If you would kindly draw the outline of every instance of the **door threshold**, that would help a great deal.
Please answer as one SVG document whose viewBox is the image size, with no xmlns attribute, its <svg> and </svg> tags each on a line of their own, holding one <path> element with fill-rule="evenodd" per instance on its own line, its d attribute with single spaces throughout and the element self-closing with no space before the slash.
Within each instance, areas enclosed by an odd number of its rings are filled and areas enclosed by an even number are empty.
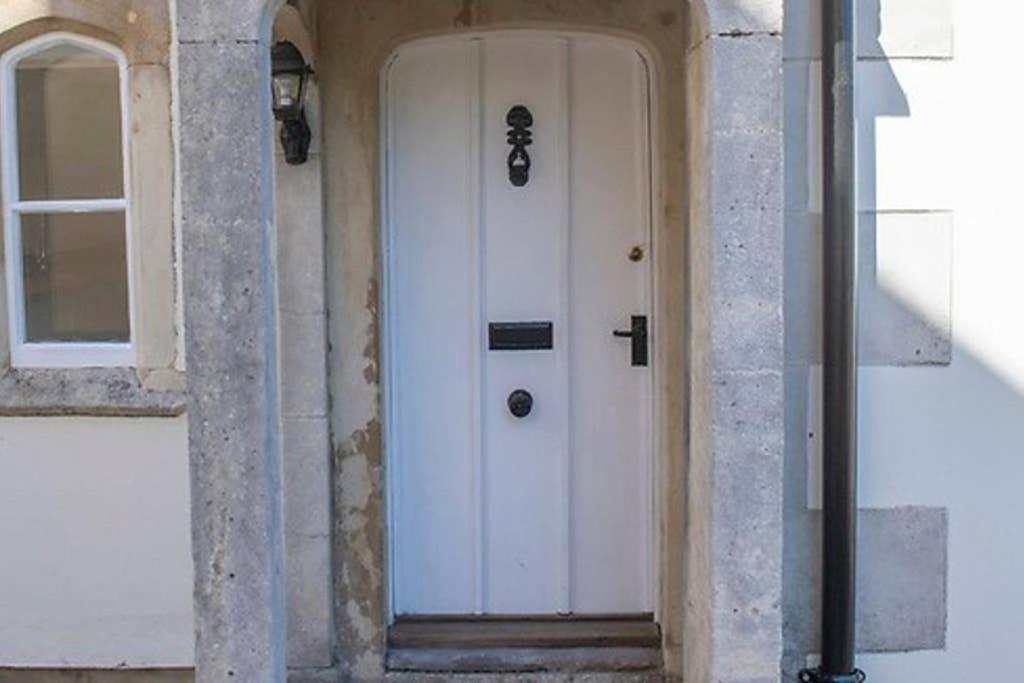
<svg viewBox="0 0 1024 683">
<path fill-rule="evenodd" d="M 649 614 L 638 615 L 532 616 L 461 616 L 455 615 L 398 617 L 388 631 L 388 670 L 431 672 L 648 671 L 661 668 L 661 639 L 658 625 Z"/>
</svg>

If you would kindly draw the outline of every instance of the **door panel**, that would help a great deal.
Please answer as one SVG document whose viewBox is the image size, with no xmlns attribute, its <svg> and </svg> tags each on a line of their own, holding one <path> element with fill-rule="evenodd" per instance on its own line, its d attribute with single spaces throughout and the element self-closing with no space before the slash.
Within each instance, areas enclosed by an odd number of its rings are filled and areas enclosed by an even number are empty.
<svg viewBox="0 0 1024 683">
<path fill-rule="evenodd" d="M 646 528 L 651 514 L 650 430 L 650 367 L 631 367 L 630 340 L 611 336 L 612 329 L 629 329 L 631 315 L 647 315 L 651 325 L 649 301 L 649 179 L 646 72 L 635 51 L 626 46 L 583 40 L 574 42 L 572 57 L 572 200 L 574 237 L 571 250 L 572 320 L 571 408 L 572 440 L 572 600 L 577 611 L 627 612 L 647 603 L 651 533 L 637 533 Z M 645 252 L 640 262 L 629 260 L 634 246 Z"/>
<path fill-rule="evenodd" d="M 563 41 L 544 37 L 530 38 L 498 37 L 484 41 L 484 199 L 483 222 L 487 320 L 492 321 L 554 321 L 554 346 L 553 350 L 486 353 L 487 391 L 485 395 L 484 487 L 485 541 L 485 609 L 498 613 L 549 612 L 567 609 L 564 468 L 568 424 L 564 394 L 565 362 L 562 268 L 566 227 L 565 156 L 560 122 L 565 95 Z M 517 188 L 508 180 L 507 111 L 517 104 L 525 104 L 534 116 L 534 144 L 527 148 L 532 160 L 529 183 Z M 508 393 L 522 386 L 534 396 L 533 412 L 523 421 L 512 416 L 506 404 Z"/>
<path fill-rule="evenodd" d="M 472 203 L 477 183 L 466 162 L 474 142 L 462 133 L 478 102 L 470 90 L 471 52 L 464 43 L 436 44 L 425 61 L 411 54 L 399 55 L 389 78 L 389 207 L 391 239 L 388 249 L 388 336 L 392 346 L 386 360 L 392 379 L 388 442 L 392 473 L 391 492 L 398 505 L 392 506 L 396 601 L 408 612 L 471 612 L 477 608 L 472 591 L 477 572 L 474 560 L 479 515 L 473 500 L 475 470 L 479 449 L 473 434 L 479 378 L 472 361 L 476 344 L 472 334 L 479 323 L 476 300 L 477 280 L 475 244 L 478 226 L 465 207 Z"/>
<path fill-rule="evenodd" d="M 620 40 L 529 31 L 419 41 L 403 47 L 386 74 L 387 235 L 385 247 L 389 479 L 395 612 L 399 614 L 466 613 L 640 612 L 650 610 L 652 511 L 650 367 L 632 367 L 629 340 L 612 337 L 612 329 L 628 328 L 631 315 L 650 315 L 650 177 L 647 69 L 637 50 Z M 486 347 L 488 322 L 551 321 L 554 330 L 552 350 L 492 351 Z M 508 179 L 507 111 L 520 103 L 533 114 L 530 181 L 521 188 Z M 509 413 L 507 396 L 520 387 L 534 395 L 533 411 L 521 420 Z M 629 258 L 636 247 L 644 258 Z"/>
</svg>

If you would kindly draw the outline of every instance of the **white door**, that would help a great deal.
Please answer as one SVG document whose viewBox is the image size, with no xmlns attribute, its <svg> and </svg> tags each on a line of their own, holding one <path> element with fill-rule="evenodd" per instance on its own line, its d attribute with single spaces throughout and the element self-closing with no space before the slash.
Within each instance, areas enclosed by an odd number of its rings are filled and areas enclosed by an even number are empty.
<svg viewBox="0 0 1024 683">
<path fill-rule="evenodd" d="M 651 319 L 649 76 L 645 60 L 633 45 L 616 39 L 532 30 L 417 41 L 400 49 L 386 72 L 386 311 L 389 481 L 393 601 L 395 614 L 637 613 L 651 611 L 652 529 L 651 363 L 641 327 Z"/>
</svg>

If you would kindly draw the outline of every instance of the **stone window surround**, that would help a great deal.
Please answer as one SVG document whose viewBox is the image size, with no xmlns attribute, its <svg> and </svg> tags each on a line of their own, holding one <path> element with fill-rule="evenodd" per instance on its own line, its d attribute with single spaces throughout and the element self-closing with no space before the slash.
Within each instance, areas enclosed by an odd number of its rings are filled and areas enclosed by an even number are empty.
<svg viewBox="0 0 1024 683">
<path fill-rule="evenodd" d="M 6 291 L 0 293 L 0 416 L 84 415 L 89 416 L 175 416 L 185 412 L 184 377 L 178 339 L 179 315 L 176 309 L 176 274 L 173 210 L 173 152 L 171 128 L 171 83 L 168 65 L 169 27 L 159 13 L 136 14 L 134 27 L 126 23 L 122 34 L 110 33 L 110 19 L 102 9 L 89 8 L 90 3 L 61 12 L 25 3 L 23 15 L 12 17 L 16 24 L 0 26 L 0 54 L 37 37 L 60 32 L 98 40 L 118 48 L 126 56 L 127 159 L 130 194 L 127 198 L 134 239 L 131 244 L 135 366 L 102 368 L 11 368 Z M 6 276 L 0 279 L 0 290 L 6 290 Z M 125 17 L 132 11 L 126 6 Z"/>
</svg>

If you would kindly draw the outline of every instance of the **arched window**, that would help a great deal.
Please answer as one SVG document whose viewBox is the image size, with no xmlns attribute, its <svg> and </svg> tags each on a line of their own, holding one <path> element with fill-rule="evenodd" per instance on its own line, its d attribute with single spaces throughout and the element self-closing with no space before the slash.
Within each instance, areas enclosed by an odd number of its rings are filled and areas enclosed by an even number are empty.
<svg viewBox="0 0 1024 683">
<path fill-rule="evenodd" d="M 120 50 L 99 41 L 67 33 L 52 33 L 14 47 L 0 59 L 0 131 L 2 148 L 3 206 L 11 365 L 25 367 L 125 366 L 134 364 L 131 277 L 131 234 L 127 167 L 126 62 Z"/>
</svg>

